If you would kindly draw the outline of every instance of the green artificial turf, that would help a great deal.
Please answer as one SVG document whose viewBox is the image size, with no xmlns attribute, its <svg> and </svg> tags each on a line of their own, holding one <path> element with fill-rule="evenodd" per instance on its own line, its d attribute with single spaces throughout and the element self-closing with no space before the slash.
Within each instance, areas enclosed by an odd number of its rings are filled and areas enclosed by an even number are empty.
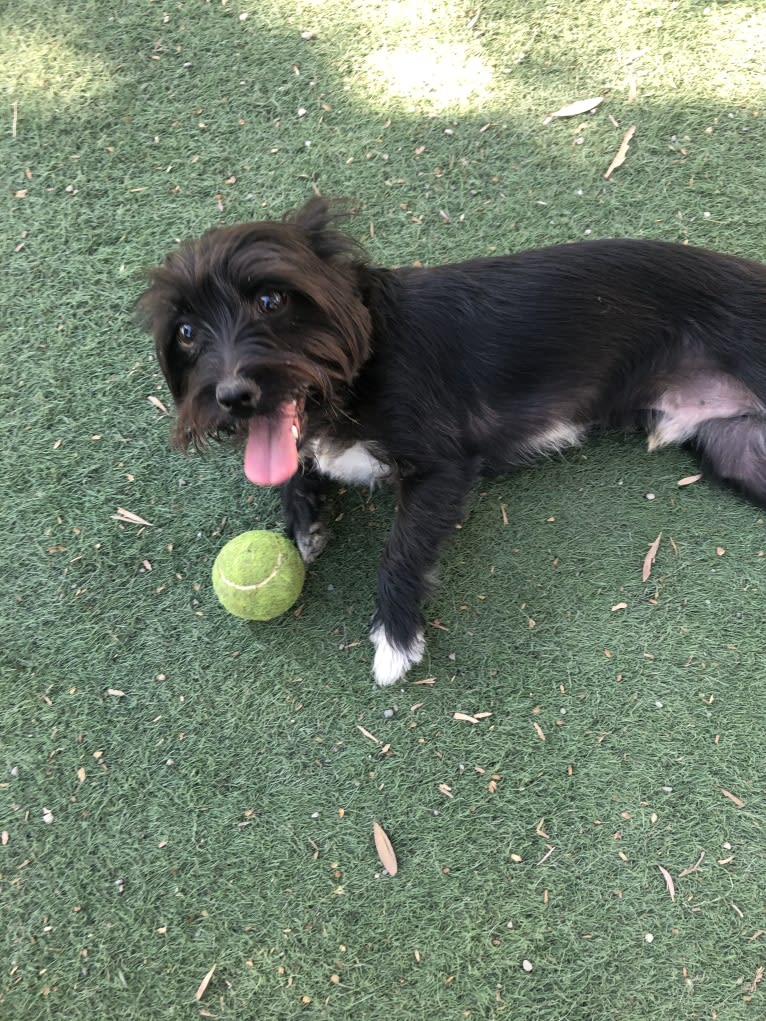
<svg viewBox="0 0 766 1021">
<path fill-rule="evenodd" d="M 281 214 L 314 193 L 351 196 L 357 211 L 349 226 L 381 263 L 435 262 L 603 235 L 676 239 L 766 260 L 764 60 L 766 11 L 761 3 L 688 0 L 445 3 L 267 0 L 26 1 L 0 9 L 0 148 L 4 170 L 0 312 L 4 545 L 0 615 L 0 960 L 2 1021 L 184 1019 L 487 1019 L 515 1021 L 736 1021 L 766 1017 L 766 813 L 764 628 L 766 524 L 759 510 L 702 482 L 678 488 L 696 465 L 680 450 L 647 455 L 640 437 L 606 437 L 528 471 L 478 487 L 441 564 L 441 583 L 428 605 L 428 655 L 404 685 L 373 691 L 367 633 L 377 560 L 394 510 L 391 492 L 339 491 L 331 506 L 333 543 L 309 571 L 298 611 L 265 625 L 226 616 L 211 594 L 210 567 L 221 544 L 244 529 L 280 527 L 277 497 L 247 485 L 237 451 L 189 459 L 168 450 L 170 400 L 147 340 L 131 322 L 142 271 L 181 239 L 212 225 Z M 386 829 L 400 862 L 397 876 L 384 875 L 371 837 L 374 820 Z M 544 122 L 568 102 L 602 95 L 595 113 Z M 603 176 L 631 124 L 637 127 L 623 166 Z M 645 553 L 662 536 L 649 581 L 640 576 Z M 151 524 L 115 520 L 120 507 Z"/>
</svg>

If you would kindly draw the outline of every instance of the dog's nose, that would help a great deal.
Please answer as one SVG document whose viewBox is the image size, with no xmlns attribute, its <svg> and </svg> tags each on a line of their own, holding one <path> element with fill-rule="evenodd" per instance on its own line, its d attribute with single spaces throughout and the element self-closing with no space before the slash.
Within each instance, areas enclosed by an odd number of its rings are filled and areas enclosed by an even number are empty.
<svg viewBox="0 0 766 1021">
<path fill-rule="evenodd" d="M 260 397 L 261 390 L 253 381 L 242 379 L 234 379 L 221 382 L 216 387 L 216 401 L 222 409 L 235 415 L 244 416 L 250 415 L 254 411 Z"/>
</svg>

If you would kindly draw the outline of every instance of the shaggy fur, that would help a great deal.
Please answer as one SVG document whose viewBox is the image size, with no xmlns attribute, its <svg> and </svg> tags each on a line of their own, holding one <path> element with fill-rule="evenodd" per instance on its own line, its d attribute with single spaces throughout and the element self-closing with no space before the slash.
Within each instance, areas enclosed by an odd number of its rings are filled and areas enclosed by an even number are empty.
<svg viewBox="0 0 766 1021">
<path fill-rule="evenodd" d="M 183 447 L 230 435 L 245 443 L 245 472 L 255 483 L 280 485 L 287 528 L 308 562 L 320 551 L 326 538 L 319 517 L 322 490 L 329 477 L 358 484 L 388 478 L 398 486 L 398 507 L 378 575 L 377 605 L 371 635 L 375 647 L 374 676 L 380 685 L 395 683 L 423 654 L 421 607 L 442 545 L 460 517 L 465 497 L 480 473 L 503 472 L 581 441 L 590 428 L 647 429 L 650 449 L 683 442 L 697 451 L 704 471 L 766 508 L 766 267 L 755 262 L 675 244 L 640 240 L 591 241 L 430 268 L 387 269 L 371 266 L 353 240 L 333 228 L 334 213 L 319 197 L 281 222 L 258 222 L 217 229 L 183 245 L 155 270 L 139 305 L 142 322 L 154 333 L 157 354 L 178 408 L 176 443 Z"/>
</svg>

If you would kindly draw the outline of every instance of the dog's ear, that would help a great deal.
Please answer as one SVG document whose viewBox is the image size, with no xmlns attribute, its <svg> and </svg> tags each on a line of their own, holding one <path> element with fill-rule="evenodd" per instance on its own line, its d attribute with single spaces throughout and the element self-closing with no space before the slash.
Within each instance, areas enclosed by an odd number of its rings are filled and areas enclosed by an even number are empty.
<svg viewBox="0 0 766 1021">
<path fill-rule="evenodd" d="M 322 259 L 351 259 L 355 261 L 366 261 L 364 250 L 355 240 L 340 231 L 331 228 L 337 220 L 350 216 L 350 202 L 346 200 L 330 201 L 322 196 L 314 196 L 302 206 L 286 214 L 285 221 L 296 225 L 304 230 L 313 249 Z"/>
<path fill-rule="evenodd" d="M 310 232 L 321 231 L 325 229 L 337 219 L 348 214 L 340 207 L 340 203 L 331 205 L 329 200 L 320 196 L 315 196 L 310 199 L 302 206 L 287 213 L 285 217 L 287 221 L 295 224 Z"/>
</svg>

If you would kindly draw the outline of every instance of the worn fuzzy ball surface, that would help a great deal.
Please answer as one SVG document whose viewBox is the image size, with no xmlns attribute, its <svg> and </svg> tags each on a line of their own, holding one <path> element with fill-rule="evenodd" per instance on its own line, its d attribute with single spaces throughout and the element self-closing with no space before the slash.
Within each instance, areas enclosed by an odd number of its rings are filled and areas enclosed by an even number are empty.
<svg viewBox="0 0 766 1021">
<path fill-rule="evenodd" d="M 224 608 L 234 615 L 245 619 L 263 621 L 277 617 L 291 607 L 300 594 L 305 578 L 304 564 L 293 542 L 278 533 L 255 529 L 236 536 L 222 547 L 213 563 L 212 580 L 215 593 Z"/>
</svg>

